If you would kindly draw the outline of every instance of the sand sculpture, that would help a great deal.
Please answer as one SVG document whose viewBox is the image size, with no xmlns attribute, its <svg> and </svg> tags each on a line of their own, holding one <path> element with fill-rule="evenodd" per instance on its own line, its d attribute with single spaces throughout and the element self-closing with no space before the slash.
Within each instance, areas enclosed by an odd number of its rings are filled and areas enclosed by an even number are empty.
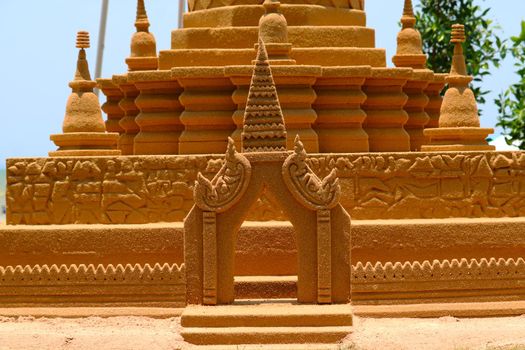
<svg viewBox="0 0 525 350">
<path fill-rule="evenodd" d="M 185 340 L 194 344 L 334 343 L 351 333 L 352 315 L 462 315 L 491 316 L 517 313 L 525 295 L 525 154 L 521 152 L 498 152 L 489 147 L 484 139 L 493 130 L 481 128 L 461 45 L 467 39 L 461 24 L 451 28 L 455 52 L 450 74 L 428 71 L 410 0 L 405 1 L 394 68 L 387 67 L 385 51 L 374 47 L 374 30 L 367 27 L 363 0 L 343 2 L 265 0 L 263 4 L 192 0 L 184 17 L 184 28 L 173 31 L 171 49 L 157 52 L 143 0 L 139 0 L 127 73 L 96 80 L 107 100 L 102 108 L 108 116 L 104 125 L 85 60 L 86 34 L 79 34 L 80 57 L 62 135 L 51 136 L 60 148 L 48 158 L 8 159 L 7 226 L 0 229 L 0 243 L 6 253 L 0 255 L 0 306 L 133 306 L 184 307 L 181 320 Z M 449 87 L 443 99 L 440 94 L 446 83 Z"/>
</svg>

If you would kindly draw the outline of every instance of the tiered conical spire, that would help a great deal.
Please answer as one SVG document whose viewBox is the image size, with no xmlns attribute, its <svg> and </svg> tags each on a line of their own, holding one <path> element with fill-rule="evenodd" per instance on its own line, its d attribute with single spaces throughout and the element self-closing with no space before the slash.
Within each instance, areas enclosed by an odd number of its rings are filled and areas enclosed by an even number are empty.
<svg viewBox="0 0 525 350">
<path fill-rule="evenodd" d="M 242 137 L 243 147 L 243 152 L 255 152 L 286 151 L 286 130 L 283 116 L 271 70 L 268 60 L 268 55 L 263 40 L 259 38 L 258 52 L 250 87 L 244 118 Z"/>
<path fill-rule="evenodd" d="M 463 51 L 463 44 L 466 40 L 466 37 L 464 25 L 458 24 L 454 24 L 452 27 L 451 43 L 455 44 L 454 45 L 454 53 L 452 65 L 450 75 L 455 76 L 467 76 L 466 60 Z M 470 80 L 469 82 L 473 80 L 473 78 L 469 76 Z"/>
<path fill-rule="evenodd" d="M 138 0 L 137 5 L 137 10 L 135 26 L 138 32 L 148 32 L 150 24 L 149 21 L 145 7 L 144 0 Z"/>
<path fill-rule="evenodd" d="M 410 25 L 412 28 L 415 24 L 415 18 L 413 9 L 412 0 L 405 0 L 404 6 L 403 15 L 407 20 L 404 21 L 402 20 L 403 25 Z"/>
</svg>

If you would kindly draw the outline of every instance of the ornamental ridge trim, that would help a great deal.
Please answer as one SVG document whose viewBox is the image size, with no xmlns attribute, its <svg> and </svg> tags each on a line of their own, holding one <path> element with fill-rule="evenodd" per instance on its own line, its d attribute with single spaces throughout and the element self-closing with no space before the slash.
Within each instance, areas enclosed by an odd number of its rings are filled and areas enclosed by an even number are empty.
<svg viewBox="0 0 525 350">
<path fill-rule="evenodd" d="M 522 258 L 513 259 L 495 258 L 485 259 L 487 258 L 466 260 L 464 257 L 463 259 L 441 260 L 427 261 L 421 262 L 417 261 L 413 262 L 379 263 L 373 264 L 370 262 L 365 263 L 359 262 L 352 268 L 352 284 L 370 284 L 391 283 L 413 281 L 438 281 L 461 280 L 498 279 L 514 279 L 525 278 L 525 260 Z"/>
<path fill-rule="evenodd" d="M 199 172 L 194 188 L 194 199 L 197 206 L 204 211 L 211 211 L 219 213 L 225 212 L 233 206 L 242 196 L 246 190 L 249 184 L 251 176 L 251 165 L 248 159 L 236 151 L 233 139 L 228 138 L 228 145 L 224 164 L 211 181 L 207 179 Z"/>
<path fill-rule="evenodd" d="M 341 190 L 336 169 L 332 169 L 328 176 L 321 180 L 306 163 L 307 155 L 303 144 L 300 140 L 298 134 L 295 139 L 295 144 L 293 153 L 283 162 L 282 172 L 284 181 L 295 199 L 311 210 L 326 210 L 334 208 L 339 202 L 341 195 Z"/>
<path fill-rule="evenodd" d="M 103 284 L 119 285 L 124 284 L 128 285 L 133 284 L 185 284 L 185 265 L 169 264 L 167 263 L 163 264 L 157 263 L 153 265 L 147 264 L 122 264 L 112 265 L 92 264 L 52 265 L 0 266 L 0 286 L 21 285 L 37 285 L 42 284 L 47 285 L 51 282 L 54 284 L 68 284 L 77 283 L 92 284 L 95 282 Z"/>
</svg>

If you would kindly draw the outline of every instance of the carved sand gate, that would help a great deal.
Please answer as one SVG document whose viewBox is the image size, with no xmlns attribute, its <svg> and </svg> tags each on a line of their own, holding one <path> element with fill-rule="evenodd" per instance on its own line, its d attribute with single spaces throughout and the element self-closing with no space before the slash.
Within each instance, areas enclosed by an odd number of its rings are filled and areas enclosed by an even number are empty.
<svg viewBox="0 0 525 350">
<path fill-rule="evenodd" d="M 263 191 L 281 206 L 295 229 L 298 254 L 298 282 L 297 289 L 298 301 L 302 303 L 348 303 L 350 299 L 350 216 L 339 203 L 340 189 L 335 170 L 322 180 L 318 178 L 306 163 L 306 154 L 302 142 L 296 137 L 294 152 L 286 152 L 286 129 L 264 45 L 261 40 L 245 113 L 242 137 L 243 143 L 243 153 L 237 153 L 233 140 L 229 140 L 224 164 L 211 182 L 199 174 L 194 190 L 195 204 L 185 220 L 185 260 L 187 275 L 187 304 L 231 304 L 234 300 L 234 257 L 237 234 L 252 207 Z"/>
<path fill-rule="evenodd" d="M 301 142 L 297 140 L 294 152 L 290 154 L 285 152 L 240 154 L 235 151 L 234 142 L 230 140 L 224 166 L 211 182 L 200 175 L 195 187 L 195 205 L 185 220 L 185 260 L 187 275 L 187 300 L 189 304 L 228 304 L 234 302 L 234 256 L 237 234 L 249 211 L 264 189 L 284 210 L 295 229 L 298 252 L 298 301 L 302 303 L 347 303 L 350 299 L 350 216 L 339 203 L 340 188 L 334 172 L 321 181 L 305 163 L 306 154 Z"/>
</svg>

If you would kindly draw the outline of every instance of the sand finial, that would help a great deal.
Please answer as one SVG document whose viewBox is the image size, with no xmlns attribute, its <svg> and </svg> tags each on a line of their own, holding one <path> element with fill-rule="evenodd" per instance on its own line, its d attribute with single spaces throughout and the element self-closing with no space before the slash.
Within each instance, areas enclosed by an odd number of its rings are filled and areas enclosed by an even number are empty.
<svg viewBox="0 0 525 350">
<path fill-rule="evenodd" d="M 90 39 L 89 32 L 85 31 L 80 31 L 77 33 L 76 48 L 83 49 L 91 48 L 90 47 Z"/>
<path fill-rule="evenodd" d="M 413 18 L 415 19 L 412 2 L 412 0 L 405 0 L 404 5 L 403 13 L 403 17 L 409 18 Z"/>
<path fill-rule="evenodd" d="M 426 55 L 424 55 L 422 48 L 422 38 L 420 32 L 415 28 L 416 20 L 413 9 L 412 0 L 405 0 L 404 4 L 403 15 L 401 19 L 402 25 L 402 29 L 399 33 L 397 39 L 397 52 L 393 59 L 394 64 L 398 67 L 410 67 L 416 69 L 424 69 L 426 62 Z"/>
<path fill-rule="evenodd" d="M 467 74 L 466 62 L 463 52 L 463 48 L 462 44 L 466 41 L 466 37 L 464 25 L 459 24 L 455 24 L 452 26 L 451 41 L 454 45 L 454 55 L 452 63 L 451 71 L 450 75 L 457 75 L 466 76 Z"/>
<path fill-rule="evenodd" d="M 85 80 L 86 81 L 91 81 L 91 77 L 90 75 L 88 62 L 86 58 L 86 54 L 85 49 L 90 48 L 90 43 L 89 32 L 85 31 L 80 31 L 77 33 L 76 44 L 76 48 L 80 49 L 78 56 L 77 63 L 77 68 L 75 74 L 74 80 L 77 81 Z"/>
<path fill-rule="evenodd" d="M 286 131 L 283 114 L 281 108 L 272 74 L 264 41 L 259 37 L 258 51 L 251 82 L 244 116 L 242 137 L 243 145 L 243 152 L 255 152 L 286 151 Z"/>
<path fill-rule="evenodd" d="M 145 0 L 138 0 L 137 5 L 137 10 L 135 26 L 137 30 L 137 31 L 148 32 L 149 27 L 150 25 L 145 6 L 144 1 Z"/>
</svg>

